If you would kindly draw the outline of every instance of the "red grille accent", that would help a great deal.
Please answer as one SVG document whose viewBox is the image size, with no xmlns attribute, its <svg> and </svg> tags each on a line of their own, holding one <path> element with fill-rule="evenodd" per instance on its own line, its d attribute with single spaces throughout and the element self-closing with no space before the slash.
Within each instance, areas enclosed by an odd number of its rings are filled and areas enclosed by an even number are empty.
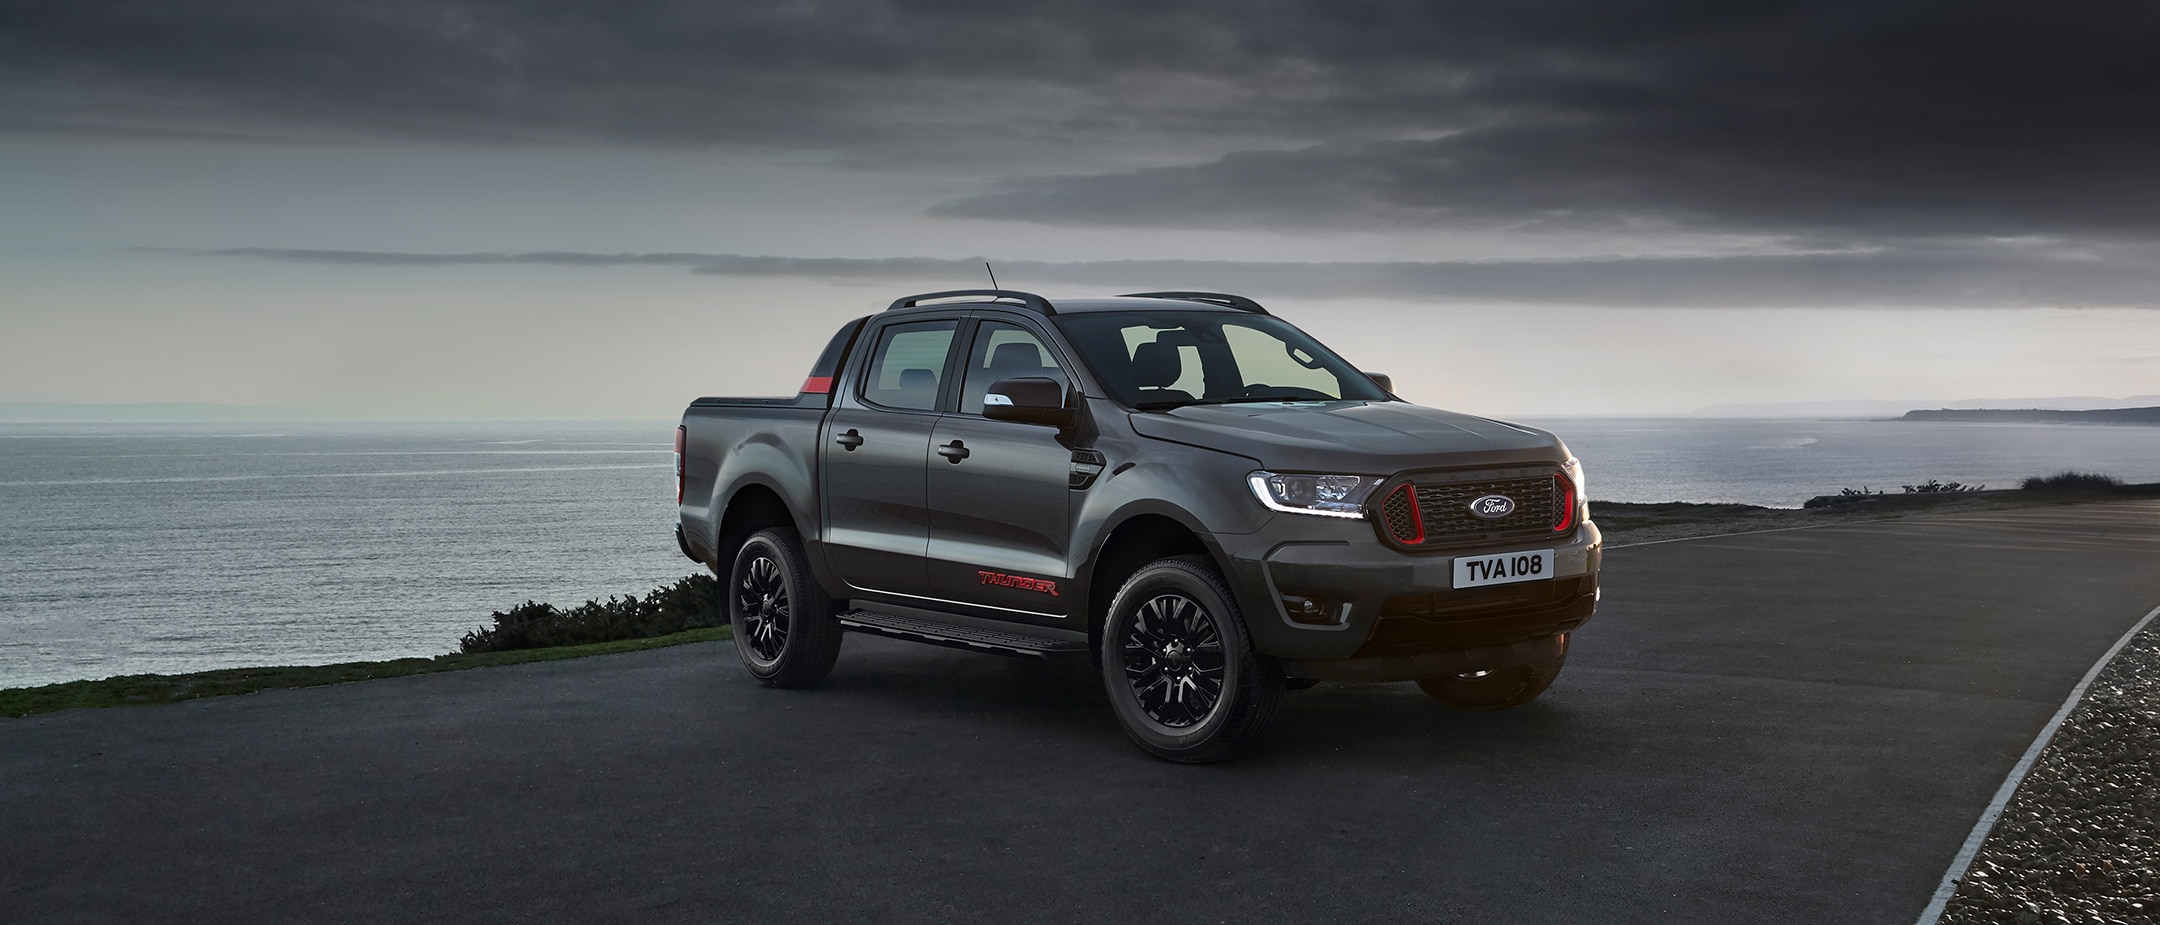
<svg viewBox="0 0 2160 925">
<path fill-rule="evenodd" d="M 1574 527 L 1575 513 L 1578 506 L 1576 501 L 1574 483 L 1564 474 L 1554 474 L 1555 490 L 1559 502 L 1552 530 L 1557 533 L 1563 533 Z"/>
<path fill-rule="evenodd" d="M 1415 486 L 1405 482 L 1389 493 L 1382 506 L 1382 512 L 1391 535 L 1398 541 L 1406 545 L 1416 545 L 1425 542 L 1426 534 Z"/>
</svg>

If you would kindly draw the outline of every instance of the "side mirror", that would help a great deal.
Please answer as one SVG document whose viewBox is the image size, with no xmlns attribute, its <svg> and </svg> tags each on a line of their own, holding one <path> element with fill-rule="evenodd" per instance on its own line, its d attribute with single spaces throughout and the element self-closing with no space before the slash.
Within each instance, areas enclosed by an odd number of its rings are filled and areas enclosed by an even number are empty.
<svg viewBox="0 0 2160 925">
<path fill-rule="evenodd" d="M 1376 384 L 1384 391 L 1392 395 L 1393 391 L 1391 377 L 1383 373 L 1361 371 L 1365 376 Z"/>
<path fill-rule="evenodd" d="M 1062 427 L 1071 423 L 1075 413 L 1065 405 L 1065 386 L 1052 379 L 1040 377 L 1023 377 L 995 381 L 990 386 L 984 398 L 983 414 L 987 419 L 1057 426 Z"/>
</svg>

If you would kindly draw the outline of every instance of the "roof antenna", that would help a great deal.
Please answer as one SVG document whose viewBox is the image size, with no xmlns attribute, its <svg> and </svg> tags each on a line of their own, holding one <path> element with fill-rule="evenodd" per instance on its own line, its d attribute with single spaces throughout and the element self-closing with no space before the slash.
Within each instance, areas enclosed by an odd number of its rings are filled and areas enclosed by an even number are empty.
<svg viewBox="0 0 2160 925">
<path fill-rule="evenodd" d="M 997 283 L 994 272 L 989 261 L 985 260 L 985 267 L 990 279 L 992 288 L 996 289 L 1000 288 Z"/>
</svg>

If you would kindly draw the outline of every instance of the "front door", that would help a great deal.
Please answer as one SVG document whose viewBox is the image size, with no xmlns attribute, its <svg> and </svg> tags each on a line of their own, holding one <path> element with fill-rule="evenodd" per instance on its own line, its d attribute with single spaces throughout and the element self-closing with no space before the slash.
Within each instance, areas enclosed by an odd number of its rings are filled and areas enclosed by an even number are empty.
<svg viewBox="0 0 2160 925">
<path fill-rule="evenodd" d="M 926 491 L 926 465 L 942 399 L 949 390 L 947 381 L 958 320 L 937 320 L 888 325 L 874 333 L 870 352 L 826 417 L 821 449 L 827 561 L 842 582 L 856 590 L 920 596 L 930 591 L 924 565 L 930 528 Z"/>
<path fill-rule="evenodd" d="M 1031 376 L 1070 381 L 1040 336 L 1017 324 L 986 320 L 979 324 L 961 376 L 958 411 L 937 420 L 928 461 L 929 552 L 928 577 L 943 598 L 977 608 L 981 616 L 1057 625 L 1069 612 L 1071 567 L 1069 551 L 1072 450 L 1059 428 L 982 418 L 983 397 L 994 380 Z"/>
</svg>

